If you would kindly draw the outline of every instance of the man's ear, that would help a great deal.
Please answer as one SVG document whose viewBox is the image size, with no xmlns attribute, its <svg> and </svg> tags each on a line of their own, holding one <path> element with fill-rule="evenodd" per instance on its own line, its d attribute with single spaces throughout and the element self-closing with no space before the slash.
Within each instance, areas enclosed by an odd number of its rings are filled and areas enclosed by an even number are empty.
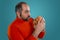
<svg viewBox="0 0 60 40">
<path fill-rule="evenodd" d="M 20 16 L 20 12 L 18 10 L 16 13 L 19 18 Z"/>
</svg>

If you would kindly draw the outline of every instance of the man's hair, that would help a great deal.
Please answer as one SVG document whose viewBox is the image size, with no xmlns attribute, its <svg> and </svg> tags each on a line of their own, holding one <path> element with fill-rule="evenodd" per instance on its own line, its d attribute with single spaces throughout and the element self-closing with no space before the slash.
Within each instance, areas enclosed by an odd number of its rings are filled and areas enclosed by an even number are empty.
<svg viewBox="0 0 60 40">
<path fill-rule="evenodd" d="M 15 11 L 16 13 L 19 9 L 20 13 L 22 9 L 22 4 L 28 4 L 25 2 L 19 2 L 15 7 Z"/>
</svg>

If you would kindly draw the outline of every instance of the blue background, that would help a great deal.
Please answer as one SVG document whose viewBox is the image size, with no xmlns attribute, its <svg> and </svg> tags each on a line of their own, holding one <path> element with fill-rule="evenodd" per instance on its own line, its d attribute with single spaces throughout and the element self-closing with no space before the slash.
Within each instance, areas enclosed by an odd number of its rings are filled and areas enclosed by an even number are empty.
<svg viewBox="0 0 60 40">
<path fill-rule="evenodd" d="M 45 18 L 46 22 L 46 34 L 44 38 L 42 39 L 45 40 L 60 40 L 60 0 L 0 0 L 0 40 L 8 40 L 7 33 L 7 29 L 9 24 L 14 20 L 16 16 L 15 11 L 15 6 L 17 3 L 22 1 L 27 2 L 31 9 L 31 16 L 34 18 L 38 16 L 43 16 Z"/>
</svg>

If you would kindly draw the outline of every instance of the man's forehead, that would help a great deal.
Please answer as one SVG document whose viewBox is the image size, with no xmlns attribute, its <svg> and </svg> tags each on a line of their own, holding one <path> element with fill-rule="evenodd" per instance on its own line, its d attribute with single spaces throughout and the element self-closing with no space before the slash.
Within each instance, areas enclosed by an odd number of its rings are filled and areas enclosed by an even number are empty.
<svg viewBox="0 0 60 40">
<path fill-rule="evenodd" d="M 30 7 L 26 4 L 22 4 L 22 9 L 25 10 L 30 10 Z"/>
</svg>

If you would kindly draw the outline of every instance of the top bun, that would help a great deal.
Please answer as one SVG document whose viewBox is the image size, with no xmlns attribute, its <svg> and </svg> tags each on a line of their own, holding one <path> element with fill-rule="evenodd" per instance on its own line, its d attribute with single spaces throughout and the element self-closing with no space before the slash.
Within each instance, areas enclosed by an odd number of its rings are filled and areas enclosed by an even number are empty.
<svg viewBox="0 0 60 40">
<path fill-rule="evenodd" d="M 34 19 L 33 24 L 35 25 L 39 24 L 38 23 L 39 20 L 41 23 L 42 18 L 43 17 L 39 16 L 38 17 Z"/>
</svg>

